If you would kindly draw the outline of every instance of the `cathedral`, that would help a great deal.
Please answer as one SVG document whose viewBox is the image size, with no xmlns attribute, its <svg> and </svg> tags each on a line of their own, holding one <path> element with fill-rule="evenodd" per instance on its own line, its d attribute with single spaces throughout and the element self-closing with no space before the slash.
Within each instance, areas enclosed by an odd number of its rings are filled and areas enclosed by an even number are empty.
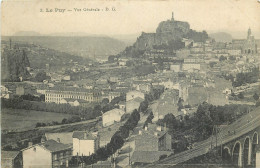
<svg viewBox="0 0 260 168">
<path fill-rule="evenodd" d="M 254 37 L 251 33 L 251 29 L 249 27 L 248 31 L 247 38 L 244 43 L 243 47 L 243 51 L 241 51 L 245 54 L 256 54 L 257 52 L 257 47 Z"/>
</svg>

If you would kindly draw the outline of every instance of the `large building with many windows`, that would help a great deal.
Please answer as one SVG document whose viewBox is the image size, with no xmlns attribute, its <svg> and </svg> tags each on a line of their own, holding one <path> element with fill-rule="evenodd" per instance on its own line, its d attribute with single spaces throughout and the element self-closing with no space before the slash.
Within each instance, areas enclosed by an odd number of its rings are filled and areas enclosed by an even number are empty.
<svg viewBox="0 0 260 168">
<path fill-rule="evenodd" d="M 102 96 L 100 91 L 98 90 L 89 89 L 79 88 L 72 88 L 69 87 L 65 88 L 53 88 L 49 90 L 46 90 L 45 95 L 45 102 L 53 102 L 59 104 L 63 102 L 60 102 L 64 99 L 71 99 L 84 100 L 88 102 L 98 102 L 102 101 Z"/>
</svg>

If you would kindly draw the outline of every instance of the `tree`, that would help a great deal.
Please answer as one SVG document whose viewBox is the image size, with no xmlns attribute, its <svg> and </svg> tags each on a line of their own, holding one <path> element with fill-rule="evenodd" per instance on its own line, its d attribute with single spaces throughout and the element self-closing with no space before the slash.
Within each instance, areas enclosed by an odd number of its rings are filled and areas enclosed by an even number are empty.
<svg viewBox="0 0 260 168">
<path fill-rule="evenodd" d="M 244 96 L 242 92 L 241 91 L 238 95 L 239 100 L 240 99 L 244 99 Z"/>
<path fill-rule="evenodd" d="M 50 77 L 46 75 L 46 72 L 42 71 L 41 71 L 37 73 L 35 77 L 36 81 L 39 82 L 43 82 L 43 80 L 50 79 Z"/>
<path fill-rule="evenodd" d="M 219 59 L 219 61 L 224 61 L 228 59 L 225 57 L 225 56 L 221 55 Z"/>
<path fill-rule="evenodd" d="M 255 101 L 259 100 L 259 96 L 256 92 L 253 96 L 253 97 Z"/>
<path fill-rule="evenodd" d="M 217 64 L 216 62 L 215 62 L 210 62 L 209 64 L 212 69 L 216 63 Z"/>
</svg>

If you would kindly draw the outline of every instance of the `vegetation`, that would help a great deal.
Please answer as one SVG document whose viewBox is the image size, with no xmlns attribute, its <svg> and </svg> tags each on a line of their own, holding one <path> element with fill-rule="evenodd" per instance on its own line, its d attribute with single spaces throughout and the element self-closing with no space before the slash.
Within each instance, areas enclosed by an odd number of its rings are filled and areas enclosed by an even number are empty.
<svg viewBox="0 0 260 168">
<path fill-rule="evenodd" d="M 186 38 L 188 38 L 194 40 L 194 42 L 205 42 L 206 40 L 207 38 L 208 40 L 208 35 L 206 31 L 198 32 L 197 32 L 194 30 L 190 30 L 185 37 Z"/>
<path fill-rule="evenodd" d="M 28 95 L 23 95 L 19 96 L 24 100 L 35 101 L 45 101 L 45 95 L 40 95 L 39 97 L 31 95 L 32 94 L 26 94 Z"/>
<path fill-rule="evenodd" d="M 259 100 L 259 96 L 256 92 L 253 96 L 254 100 L 257 101 Z"/>
<path fill-rule="evenodd" d="M 39 127 L 51 126 L 65 124 L 73 123 L 82 121 L 82 119 L 78 116 L 72 116 L 72 117 L 67 119 L 65 118 L 60 122 L 62 123 L 60 123 L 56 121 L 54 121 L 50 123 L 39 123 L 41 122 L 36 123 L 36 128 Z"/>
<path fill-rule="evenodd" d="M 44 82 L 42 81 L 47 80 L 51 78 L 45 74 L 47 73 L 43 71 L 41 71 L 37 73 L 35 77 L 35 80 L 38 82 Z"/>
<path fill-rule="evenodd" d="M 248 112 L 248 106 L 242 105 L 233 105 L 215 106 L 205 102 L 200 105 L 196 111 L 193 116 L 185 116 L 178 119 L 172 114 L 168 114 L 162 119 L 158 120 L 157 124 L 161 126 L 165 124 L 169 132 L 174 138 L 173 140 L 174 142 L 173 146 L 176 152 L 185 150 L 189 144 L 197 141 L 201 141 L 206 139 L 211 136 L 214 125 L 229 124 Z"/>
<path fill-rule="evenodd" d="M 131 115 L 124 125 L 119 128 L 119 132 L 118 130 L 112 137 L 109 143 L 104 147 L 100 148 L 93 154 L 89 156 L 85 156 L 73 157 L 72 158 L 70 161 L 70 165 L 73 166 L 77 166 L 81 163 L 84 163 L 88 165 L 93 164 L 100 160 L 103 161 L 109 159 L 107 158 L 116 152 L 116 151 L 122 147 L 124 143 L 124 139 L 126 139 L 129 135 L 129 131 L 134 129 L 138 123 L 138 122 L 140 119 L 140 115 L 138 111 L 136 110 L 134 110 L 131 114 Z"/>
<path fill-rule="evenodd" d="M 259 78 L 259 68 L 254 68 L 249 72 L 242 73 L 242 72 L 237 74 L 236 76 L 236 80 L 231 84 L 235 87 L 242 86 L 244 84 L 249 83 L 253 83 L 257 82 L 257 81 Z"/>
<path fill-rule="evenodd" d="M 150 123 L 152 123 L 152 118 L 153 120 L 154 116 L 152 112 L 151 111 L 145 122 L 143 126 L 143 128 L 149 124 Z"/>
<path fill-rule="evenodd" d="M 227 57 L 226 57 L 222 55 L 219 57 L 219 61 L 223 61 L 227 60 Z"/>
<path fill-rule="evenodd" d="M 68 104 L 62 104 L 50 103 L 34 101 L 24 100 L 20 97 L 16 97 L 12 99 L 1 99 L 1 102 L 2 108 L 8 108 L 19 109 L 32 110 L 50 112 L 62 113 L 78 115 L 82 117 L 84 120 L 93 119 L 99 116 L 101 116 L 101 109 L 100 105 L 95 105 L 94 108 L 87 108 L 79 106 L 75 107 Z"/>
</svg>

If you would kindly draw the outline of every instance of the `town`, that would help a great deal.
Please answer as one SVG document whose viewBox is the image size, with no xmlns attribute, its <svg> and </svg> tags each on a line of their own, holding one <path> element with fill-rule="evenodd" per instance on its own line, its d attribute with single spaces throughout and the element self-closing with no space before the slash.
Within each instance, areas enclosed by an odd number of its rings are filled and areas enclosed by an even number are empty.
<svg viewBox="0 0 260 168">
<path fill-rule="evenodd" d="M 2 167 L 156 167 L 161 165 L 194 164 L 214 164 L 218 167 L 229 165 L 241 167 L 255 167 L 260 166 L 259 125 L 260 108 L 259 73 L 260 41 L 254 38 L 254 30 L 248 28 L 244 33 L 244 39 L 234 39 L 230 42 L 220 42 L 209 36 L 206 31 L 199 32 L 191 29 L 188 22 L 175 20 L 173 12 L 168 20 L 160 22 L 154 33 L 148 33 L 142 32 L 133 45 L 127 47 L 122 51 L 105 59 L 101 58 L 87 59 L 63 52 L 54 50 L 35 43 L 26 43 L 10 37 L 3 39 L 1 48 L 2 70 L 1 96 L 2 120 L 1 146 L 2 150 Z M 241 146 L 240 140 L 245 130 L 239 129 L 242 124 L 249 124 L 252 132 L 252 138 L 246 138 Z M 234 145 L 230 147 L 224 146 L 234 141 Z"/>
</svg>

